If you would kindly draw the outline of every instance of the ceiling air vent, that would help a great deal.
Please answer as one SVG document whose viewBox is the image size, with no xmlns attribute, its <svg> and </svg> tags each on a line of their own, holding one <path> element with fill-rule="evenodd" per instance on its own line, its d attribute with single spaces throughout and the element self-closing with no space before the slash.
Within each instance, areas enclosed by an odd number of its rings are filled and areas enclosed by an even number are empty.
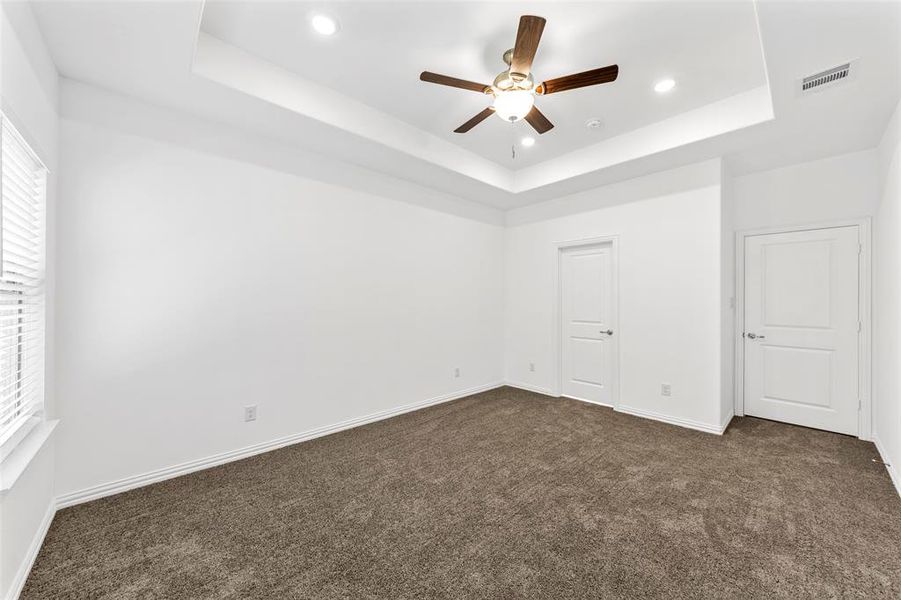
<svg viewBox="0 0 901 600">
<path fill-rule="evenodd" d="M 802 79 L 801 84 L 801 92 L 806 93 L 821 89 L 826 86 L 832 85 L 838 82 L 848 79 L 851 73 L 851 69 L 852 63 L 850 62 L 809 76 Z"/>
</svg>

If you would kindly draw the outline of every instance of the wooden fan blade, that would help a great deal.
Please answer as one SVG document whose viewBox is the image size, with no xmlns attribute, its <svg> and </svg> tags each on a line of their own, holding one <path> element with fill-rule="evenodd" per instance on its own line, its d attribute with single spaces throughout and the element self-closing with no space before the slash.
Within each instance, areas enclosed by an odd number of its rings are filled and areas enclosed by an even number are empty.
<svg viewBox="0 0 901 600">
<path fill-rule="evenodd" d="M 547 118 L 537 107 L 533 106 L 529 113 L 525 116 L 525 120 L 540 134 L 544 134 L 555 126 L 547 119 Z"/>
<path fill-rule="evenodd" d="M 537 16 L 523 15 L 520 20 L 510 67 L 511 72 L 526 75 L 530 73 L 531 67 L 547 20 Z"/>
<path fill-rule="evenodd" d="M 453 131 L 456 133 L 465 133 L 472 129 L 475 126 L 493 114 L 494 109 L 490 107 L 485 109 Z"/>
<path fill-rule="evenodd" d="M 618 65 L 611 65 L 609 66 L 549 80 L 542 83 L 536 90 L 540 94 L 549 94 L 584 87 L 616 81 L 618 74 Z"/>
<path fill-rule="evenodd" d="M 483 93 L 490 88 L 490 86 L 430 72 L 425 71 L 420 74 L 420 80 L 427 82 Z"/>
</svg>

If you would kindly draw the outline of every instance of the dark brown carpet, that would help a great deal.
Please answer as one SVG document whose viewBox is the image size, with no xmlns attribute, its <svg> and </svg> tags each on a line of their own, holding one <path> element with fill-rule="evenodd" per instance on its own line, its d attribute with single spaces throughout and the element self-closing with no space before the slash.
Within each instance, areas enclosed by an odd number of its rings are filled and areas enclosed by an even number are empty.
<svg viewBox="0 0 901 600">
<path fill-rule="evenodd" d="M 560 400 L 503 388 L 58 512 L 26 586 L 23 599 L 189 599 L 668 598 L 901 598 L 901 504 L 883 467 L 870 461 L 877 454 L 872 444 L 843 436 L 749 418 L 735 420 L 724 437 L 686 430 L 570 400 Z"/>
</svg>

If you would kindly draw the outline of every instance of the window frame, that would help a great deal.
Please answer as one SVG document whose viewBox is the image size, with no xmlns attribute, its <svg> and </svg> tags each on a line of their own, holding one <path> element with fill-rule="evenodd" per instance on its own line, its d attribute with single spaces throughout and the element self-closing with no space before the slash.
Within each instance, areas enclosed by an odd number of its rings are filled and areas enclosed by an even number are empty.
<svg viewBox="0 0 901 600">
<path fill-rule="evenodd" d="M 8 300 L 10 307 L 20 307 L 13 312 L 9 347 L 15 355 L 13 368 L 14 380 L 9 386 L 13 386 L 15 400 L 5 405 L 12 408 L 7 415 L 0 415 L 0 465 L 4 462 L 38 426 L 45 423 L 45 392 L 44 388 L 46 356 L 45 332 L 46 328 L 46 263 L 47 231 L 46 222 L 48 187 L 51 172 L 38 153 L 7 112 L 0 109 L 0 300 Z M 32 283 L 21 283 L 8 278 L 4 269 L 6 262 L 4 243 L 8 235 L 17 235 L 8 231 L 4 211 L 4 170 L 10 167 L 3 162 L 7 155 L 2 149 L 10 135 L 17 151 L 22 152 L 37 166 L 33 169 L 36 186 L 34 196 L 35 206 L 36 239 L 32 249 L 37 257 L 37 274 Z M 29 385 L 37 385 L 36 400 L 28 402 Z M 28 364 L 32 360 L 39 364 L 33 372 L 29 372 Z M 26 326 L 31 318 L 37 323 L 33 328 Z M 32 345 L 32 334 L 39 340 Z M 31 375 L 39 381 L 29 383 Z M 31 302 L 26 299 L 30 295 L 34 296 Z"/>
</svg>

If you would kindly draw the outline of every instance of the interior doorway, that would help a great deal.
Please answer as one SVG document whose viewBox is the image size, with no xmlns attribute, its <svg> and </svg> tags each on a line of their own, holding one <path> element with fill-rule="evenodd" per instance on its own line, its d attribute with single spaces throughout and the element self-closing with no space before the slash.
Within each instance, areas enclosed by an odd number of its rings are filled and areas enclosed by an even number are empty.
<svg viewBox="0 0 901 600">
<path fill-rule="evenodd" d="M 866 438 L 869 434 L 867 381 L 868 347 L 868 316 L 867 305 L 869 277 L 865 252 L 866 231 L 859 223 L 764 232 L 746 232 L 740 236 L 740 299 L 738 352 L 740 357 L 740 414 L 759 417 Z"/>
<path fill-rule="evenodd" d="M 559 284 L 558 288 L 559 386 L 560 395 L 607 406 L 617 405 L 618 375 L 618 342 L 616 288 L 616 250 L 615 239 L 558 246 L 558 262 Z"/>
</svg>

